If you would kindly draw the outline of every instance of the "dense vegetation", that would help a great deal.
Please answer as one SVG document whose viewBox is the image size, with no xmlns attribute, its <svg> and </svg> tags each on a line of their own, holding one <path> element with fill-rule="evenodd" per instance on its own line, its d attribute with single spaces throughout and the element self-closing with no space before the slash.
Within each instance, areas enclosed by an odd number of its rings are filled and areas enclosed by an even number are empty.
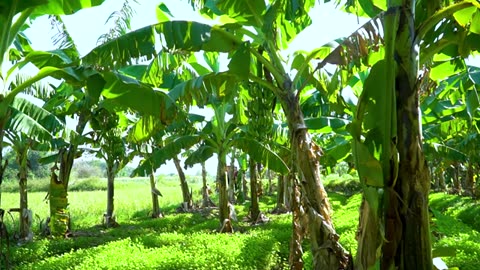
<svg viewBox="0 0 480 270">
<path fill-rule="evenodd" d="M 120 179 L 117 188 L 117 214 L 121 227 L 106 229 L 102 226 L 100 217 L 104 210 L 106 179 L 86 179 L 74 181 L 75 192 L 70 193 L 73 234 L 67 239 L 49 239 L 41 236 L 40 221 L 48 215 L 48 206 L 43 202 L 45 193 L 41 186 L 33 187 L 30 196 L 33 211 L 39 215 L 35 220 L 33 227 L 37 236 L 34 242 L 11 248 L 10 262 L 18 269 L 62 269 L 75 267 L 74 269 L 281 269 L 288 268 L 289 244 L 291 236 L 291 214 L 269 215 L 270 222 L 252 227 L 248 222 L 241 221 L 248 215 L 249 202 L 236 206 L 239 222 L 235 227 L 235 233 L 231 235 L 219 235 L 215 233 L 217 226 L 215 209 L 206 209 L 188 213 L 177 213 L 178 203 L 182 198 L 176 177 L 161 177 L 159 183 L 162 188 L 161 208 L 165 215 L 163 219 L 152 219 L 148 217 L 152 207 L 148 197 L 148 179 Z M 438 251 L 449 266 L 461 269 L 476 269 L 479 261 L 480 225 L 476 219 L 478 207 L 468 199 L 453 195 L 435 193 L 430 196 L 433 211 L 432 232 L 435 238 L 434 249 Z M 341 243 L 355 255 L 356 249 L 356 225 L 361 197 L 358 188 L 353 190 L 334 184 L 358 181 L 350 176 L 329 175 L 326 179 L 326 185 L 338 191 L 328 193 L 334 209 L 334 220 L 338 231 L 342 236 Z M 260 209 L 271 210 L 275 207 L 275 198 L 271 196 L 262 196 L 260 200 Z M 16 206 L 19 193 L 8 192 L 3 195 L 5 207 Z M 194 201 L 201 203 L 200 178 L 188 178 L 195 192 Z M 311 255 L 305 245 L 306 269 L 311 268 Z M 6 222 L 10 230 L 14 231 L 16 225 L 9 217 Z M 47 186 L 49 182 L 43 181 L 43 185 Z"/>
<path fill-rule="evenodd" d="M 473 217 L 479 190 L 479 173 L 480 68 L 469 64 L 480 48 L 480 2 L 476 0 L 451 1 L 447 0 L 369 0 L 337 1 L 338 10 L 366 18 L 359 30 L 308 52 L 299 50 L 285 58 L 284 52 L 295 38 L 312 23 L 312 10 L 317 1 L 257 0 L 187 1 L 195 11 L 209 19 L 208 23 L 174 20 L 167 5 L 160 3 L 155 10 L 157 22 L 138 29 L 130 29 L 135 3 L 125 0 L 123 6 L 109 17 L 114 27 L 98 38 L 98 45 L 82 56 L 64 21 L 65 16 L 103 4 L 104 0 L 73 0 L 25 1 L 0 1 L 0 187 L 6 192 L 0 198 L 1 261 L 5 266 L 57 268 L 80 266 L 87 268 L 250 268 L 377 269 L 432 269 L 443 256 L 449 264 L 469 268 L 477 258 L 478 221 Z M 52 37 L 54 49 L 46 51 L 36 50 L 25 31 L 40 16 L 47 16 L 56 34 Z M 171 159 L 178 174 L 178 183 L 157 179 L 154 171 Z M 196 164 L 202 165 L 201 177 L 190 182 L 183 170 Z M 216 156 L 215 181 L 207 178 L 205 161 Z M 329 180 L 327 175 L 341 171 L 356 177 Z M 206 108 L 213 117 L 194 113 L 193 109 Z M 178 184 L 181 196 L 166 195 Z M 119 176 L 147 177 L 126 182 Z M 141 159 L 137 167 L 128 167 L 133 158 Z M 96 157 L 94 161 L 80 161 L 82 156 Z"/>
</svg>

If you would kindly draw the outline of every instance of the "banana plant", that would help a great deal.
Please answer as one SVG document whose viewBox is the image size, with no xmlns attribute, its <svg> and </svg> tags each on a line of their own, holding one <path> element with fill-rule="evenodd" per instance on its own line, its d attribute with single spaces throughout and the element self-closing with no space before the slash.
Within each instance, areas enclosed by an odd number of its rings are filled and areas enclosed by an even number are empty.
<svg viewBox="0 0 480 270">
<path fill-rule="evenodd" d="M 117 173 L 126 166 L 129 161 L 133 158 L 132 151 L 127 150 L 127 143 L 125 137 L 127 129 L 130 123 L 124 112 L 117 112 L 109 110 L 101 105 L 92 112 L 92 116 L 90 120 L 90 125 L 93 130 L 92 143 L 97 149 L 93 151 L 97 157 L 102 159 L 106 162 L 107 184 L 107 204 L 106 211 L 104 215 L 104 223 L 106 227 L 117 227 L 118 223 L 115 218 L 114 213 L 114 183 Z"/>
<path fill-rule="evenodd" d="M 58 68 L 50 67 L 44 67 L 39 70 L 37 74 L 20 84 L 14 86 L 12 78 L 17 69 L 21 68 L 25 64 L 17 64 L 12 67 L 8 68 L 5 63 L 5 59 L 9 58 L 13 61 L 17 61 L 29 53 L 33 53 L 27 38 L 21 34 L 28 20 L 44 15 L 55 15 L 72 14 L 82 9 L 100 5 L 104 0 L 94 0 L 80 1 L 76 0 L 65 3 L 59 0 L 49 1 L 48 2 L 35 0 L 31 1 L 23 1 L 16 0 L 12 1 L 2 1 L 0 4 L 0 77 L 1 84 L 0 117 L 0 141 L 3 141 L 5 126 L 11 114 L 10 107 L 15 97 L 37 81 L 54 74 L 64 74 L 69 73 Z M 4 165 L 1 165 L 0 176 L 0 183 L 3 176 Z M 0 164 L 3 162 L 2 151 L 0 151 Z M 10 47 L 14 44 L 15 48 Z"/>
<path fill-rule="evenodd" d="M 162 51 L 177 53 L 197 51 L 226 52 L 231 56 L 228 72 L 218 72 L 207 74 L 177 85 L 168 94 L 175 99 L 188 102 L 194 100 L 201 106 L 205 103 L 205 92 L 223 94 L 241 81 L 249 81 L 257 83 L 275 94 L 285 113 L 292 136 L 292 147 L 305 192 L 309 201 L 309 210 L 311 235 L 317 237 L 311 242 L 316 267 L 336 268 L 340 265 L 347 265 L 348 257 L 334 237 L 329 237 L 335 234 L 331 222 L 331 209 L 318 172 L 318 148 L 311 139 L 306 129 L 297 96 L 297 90 L 302 91 L 304 69 L 292 79 L 284 68 L 278 48 L 285 48 L 292 39 L 312 21 L 307 13 L 313 2 L 306 2 L 302 5 L 291 5 L 281 1 L 266 2 L 258 0 L 245 5 L 238 1 L 226 1 L 203 6 L 204 2 L 200 1 L 198 3 L 206 13 L 212 16 L 221 15 L 229 16 L 232 23 L 212 26 L 195 22 L 179 21 L 168 21 L 139 29 L 105 44 L 85 57 L 91 64 L 109 66 L 130 62 L 133 57 L 152 57 L 156 55 L 154 44 L 156 40 L 162 40 Z M 262 66 L 264 77 L 259 78 L 256 72 L 251 70 L 250 61 L 259 61 Z M 335 248 L 326 250 L 319 248 L 329 242 Z M 111 60 L 111 55 L 115 55 L 115 64 Z M 162 35 L 161 39 L 156 38 L 158 34 Z M 130 40 L 137 40 L 133 44 Z"/>
<path fill-rule="evenodd" d="M 242 136 L 239 128 L 234 119 L 226 121 L 227 111 L 231 104 L 225 103 L 218 103 L 213 106 L 215 114 L 213 120 L 206 125 L 202 131 L 203 143 L 186 161 L 187 166 L 204 161 L 210 157 L 213 153 L 217 154 L 218 161 L 217 170 L 217 182 L 219 185 L 219 193 L 220 221 L 222 225 L 229 223 L 231 224 L 228 202 L 227 186 L 225 170 L 227 164 L 226 157 L 228 153 L 228 149 L 234 147 L 250 154 L 255 160 L 263 162 L 268 165 L 273 169 L 285 173 L 288 169 L 280 158 L 264 144 L 246 136 Z M 226 229 L 226 226 L 221 227 Z"/>
<path fill-rule="evenodd" d="M 163 216 L 159 205 L 159 196 L 163 196 L 156 186 L 155 174 L 155 170 L 153 164 L 149 163 L 150 171 L 148 174 L 150 185 L 150 192 L 152 199 L 152 211 L 151 218 L 159 218 Z M 149 158 L 153 155 L 155 144 L 156 146 L 154 137 L 147 140 L 140 142 L 129 142 L 130 147 L 135 153 L 135 155 L 141 157 L 142 159 L 139 164 L 144 164 L 145 162 L 149 162 Z"/>
<path fill-rule="evenodd" d="M 440 72 L 452 67 L 443 63 L 430 64 L 435 55 L 443 53 L 446 49 L 446 45 L 459 45 L 457 33 L 469 33 L 463 28 L 458 31 L 447 31 L 444 37 L 437 30 L 457 29 L 463 25 L 457 24 L 459 19 L 472 22 L 480 4 L 475 1 L 465 1 L 453 4 L 449 2 L 442 8 L 441 1 L 394 1 L 388 1 L 386 5 L 369 1 L 351 1 L 371 17 L 383 12 L 384 44 L 384 58 L 373 66 L 365 83 L 363 91 L 358 101 L 355 118 L 350 127 L 353 138 L 353 151 L 364 192 L 359 228 L 359 243 L 357 261 L 359 269 L 379 268 L 384 269 L 408 269 L 412 268 L 431 269 L 432 263 L 428 211 L 428 195 L 430 183 L 430 175 L 421 146 L 422 142 L 421 127 L 419 112 L 419 97 L 422 81 L 418 79 L 418 64 L 431 68 L 430 73 L 425 76 L 427 82 L 431 79 L 437 80 L 441 77 Z M 471 46 L 462 52 L 470 54 Z M 457 47 L 456 55 L 462 55 Z M 420 46 L 420 54 L 415 47 Z"/>
<path fill-rule="evenodd" d="M 32 214 L 28 207 L 27 181 L 28 175 L 28 154 L 30 150 L 47 150 L 52 148 L 55 143 L 54 134 L 59 130 L 65 128 L 65 124 L 53 114 L 36 105 L 30 100 L 17 96 L 14 100 L 11 109 L 12 115 L 7 124 L 5 134 L 8 143 L 16 153 L 16 160 L 19 167 L 18 177 L 19 177 L 20 196 L 19 213 L 20 217 L 19 234 L 20 241 L 31 241 L 33 236 L 31 229 L 32 218 Z"/>
</svg>

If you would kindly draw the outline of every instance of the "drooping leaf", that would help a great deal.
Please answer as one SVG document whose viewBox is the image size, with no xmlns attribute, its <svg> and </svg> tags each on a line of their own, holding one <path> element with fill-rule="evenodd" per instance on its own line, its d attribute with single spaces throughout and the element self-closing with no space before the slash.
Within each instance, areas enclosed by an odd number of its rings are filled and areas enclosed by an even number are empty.
<svg viewBox="0 0 480 270">
<path fill-rule="evenodd" d="M 183 51 L 196 52 L 200 51 L 229 52 L 234 50 L 241 41 L 240 37 L 235 37 L 233 33 L 238 26 L 233 25 L 213 26 L 196 22 L 184 21 L 168 21 L 144 27 L 111 40 L 95 48 L 82 59 L 84 63 L 95 66 L 108 68 L 121 67 L 131 64 L 136 60 L 143 59 L 150 60 L 158 54 L 155 49 L 156 45 L 160 45 L 168 50 L 175 51 Z M 160 44 L 155 43 L 160 39 Z"/>
<path fill-rule="evenodd" d="M 36 16 L 40 16 L 48 14 L 55 15 L 70 15 L 82 9 L 93 7 L 97 6 L 102 4 L 105 0 L 50 0 L 41 2 L 48 2 L 45 4 L 36 6 L 34 10 L 32 15 Z M 28 1 L 20 1 L 23 2 L 39 2 L 41 1 L 30 0 Z"/>
<path fill-rule="evenodd" d="M 133 171 L 131 176 L 145 176 L 149 175 L 152 171 L 157 169 L 163 164 L 167 161 L 175 157 L 180 153 L 182 149 L 190 149 L 194 145 L 200 142 L 201 137 L 197 135 L 189 135 L 185 136 L 180 136 L 172 139 L 165 143 L 163 147 L 159 147 L 154 149 L 153 153 L 143 160 L 139 166 Z"/>
<path fill-rule="evenodd" d="M 102 95 L 107 99 L 103 104 L 110 104 L 110 106 L 118 106 L 125 109 L 130 109 L 140 113 L 149 115 L 156 116 L 161 123 L 166 124 L 170 123 L 174 118 L 176 114 L 176 107 L 173 101 L 169 98 L 167 94 L 161 91 L 157 91 L 143 84 L 132 78 L 113 72 L 104 72 L 105 86 Z"/>
</svg>

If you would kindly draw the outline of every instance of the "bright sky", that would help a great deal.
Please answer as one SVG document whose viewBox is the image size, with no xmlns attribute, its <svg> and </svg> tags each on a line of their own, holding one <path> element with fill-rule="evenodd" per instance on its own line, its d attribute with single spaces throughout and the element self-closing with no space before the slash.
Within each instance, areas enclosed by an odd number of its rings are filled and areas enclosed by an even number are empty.
<svg viewBox="0 0 480 270">
<path fill-rule="evenodd" d="M 356 16 L 344 13 L 336 9 L 332 2 L 325 4 L 318 4 L 310 13 L 313 23 L 296 38 L 292 43 L 287 54 L 299 50 L 310 51 L 337 38 L 349 35 L 359 27 Z M 112 24 L 104 25 L 111 13 L 121 9 L 124 1 L 114 0 L 108 0 L 98 7 L 82 10 L 73 15 L 62 17 L 82 57 L 97 46 L 97 40 L 103 34 L 108 32 Z M 50 37 L 57 32 L 51 29 L 47 16 L 34 21 L 31 28 L 25 34 L 30 38 L 33 48 L 40 50 L 50 50 L 54 48 Z M 131 0 L 132 6 L 136 11 L 136 15 L 132 19 L 132 30 L 157 23 L 155 9 L 163 1 L 149 0 L 138 0 L 138 5 Z M 174 17 L 173 20 L 191 20 L 203 22 L 209 22 L 194 11 L 186 0 L 164 0 L 163 3 L 167 5 Z M 160 168 L 157 172 L 167 174 L 176 173 L 174 162 L 170 162 Z M 213 176 L 216 172 L 216 158 L 211 158 L 207 163 L 207 171 Z M 201 170 L 199 165 L 185 171 L 192 176 Z M 359 18 L 362 23 L 366 19 Z"/>
</svg>

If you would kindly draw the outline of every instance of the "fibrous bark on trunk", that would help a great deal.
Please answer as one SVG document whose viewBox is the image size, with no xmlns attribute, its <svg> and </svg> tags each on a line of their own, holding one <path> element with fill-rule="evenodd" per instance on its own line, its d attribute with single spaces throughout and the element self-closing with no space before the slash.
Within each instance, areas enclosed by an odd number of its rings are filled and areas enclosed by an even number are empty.
<svg viewBox="0 0 480 270">
<path fill-rule="evenodd" d="M 72 143 L 66 147 L 59 150 L 58 156 L 58 160 L 60 164 L 60 168 L 58 168 L 56 163 L 52 169 L 49 194 L 50 212 L 50 231 L 53 236 L 66 236 L 70 229 L 70 216 L 67 209 L 68 205 L 68 185 L 74 161 L 77 155 L 78 145 Z M 88 112 L 82 112 L 79 117 L 76 129 L 77 134 L 82 134 L 88 121 L 87 116 Z M 60 170 L 57 176 L 55 170 Z"/>
<path fill-rule="evenodd" d="M 227 182 L 225 169 L 226 167 L 226 151 L 220 148 L 217 154 L 218 156 L 217 174 L 216 178 L 219 188 L 219 218 L 221 226 L 220 232 L 233 232 L 233 228 L 228 200 L 227 187 Z"/>
<path fill-rule="evenodd" d="M 156 184 L 154 172 L 153 168 L 152 167 L 152 171 L 149 176 L 150 182 L 151 191 L 152 205 L 152 213 L 151 217 L 154 218 L 159 218 L 163 216 L 160 209 L 159 202 L 159 195 L 161 195 L 157 188 L 156 189 Z"/>
<path fill-rule="evenodd" d="M 49 232 L 54 236 L 64 236 L 70 231 L 69 224 L 70 216 L 67 209 L 68 205 L 68 196 L 67 189 L 64 183 L 61 179 L 56 173 L 58 169 L 56 163 L 51 169 L 51 176 L 49 188 L 49 196 L 50 218 L 49 224 L 50 228 Z M 62 166 L 65 168 L 66 164 Z"/>
<path fill-rule="evenodd" d="M 464 195 L 469 196 L 473 196 L 474 194 L 474 175 L 473 164 L 472 162 L 468 162 L 466 174 L 465 181 Z"/>
<path fill-rule="evenodd" d="M 230 164 L 228 167 L 228 192 L 229 202 L 233 204 L 234 202 L 235 204 L 235 191 L 236 193 L 235 186 L 236 181 L 235 174 L 235 168 L 234 164 L 235 160 L 235 151 L 232 151 L 230 159 Z"/>
<path fill-rule="evenodd" d="M 279 214 L 288 212 L 289 210 L 286 205 L 286 203 L 285 196 L 287 192 L 286 189 L 286 185 L 287 177 L 284 175 L 279 174 L 277 177 L 277 197 L 276 206 L 274 210 L 271 212 L 274 213 Z"/>
<path fill-rule="evenodd" d="M 19 208 L 20 219 L 19 236 L 21 240 L 31 241 L 33 238 L 33 233 L 31 229 L 32 217 L 32 212 L 28 208 L 27 178 L 28 172 L 27 163 L 27 159 L 28 147 L 23 148 L 18 150 L 17 157 L 17 162 L 19 165 L 19 170 L 18 177 L 19 175 L 20 210 Z"/>
<path fill-rule="evenodd" d="M 254 222 L 258 219 L 260 214 L 258 198 L 257 193 L 257 177 L 256 164 L 254 160 L 250 156 L 249 161 L 250 176 L 251 202 L 250 211 L 249 215 L 252 222 Z"/>
<path fill-rule="evenodd" d="M 118 165 L 113 162 L 108 162 L 107 160 L 107 207 L 106 212 L 104 216 L 104 221 L 106 228 L 113 227 L 119 226 L 115 218 L 114 213 L 114 182 L 117 169 Z"/>
<path fill-rule="evenodd" d="M 176 157 L 174 157 L 173 160 L 179 176 L 180 184 L 182 192 L 182 199 L 183 197 L 182 207 L 183 211 L 188 211 L 192 209 L 193 208 L 193 204 L 192 195 L 191 191 L 189 190 L 188 183 L 186 180 L 186 178 L 182 168 L 180 164 L 180 160 Z"/>
<path fill-rule="evenodd" d="M 307 130 L 298 99 L 292 91 L 288 91 L 282 99 L 282 106 L 288 121 L 288 126 L 290 131 L 292 152 L 294 156 L 294 166 L 296 166 L 306 202 L 306 212 L 308 216 L 312 255 L 313 257 L 314 269 L 348 269 L 351 264 L 351 260 L 348 254 L 339 243 L 339 237 L 336 233 L 331 218 L 332 211 L 328 199 L 327 194 L 320 179 L 319 160 L 321 154 L 321 150 L 313 141 Z"/>
<path fill-rule="evenodd" d="M 362 269 L 369 269 L 378 267 L 382 269 L 432 269 L 432 262 L 428 207 L 428 195 L 430 187 L 430 171 L 423 155 L 418 95 L 419 91 L 417 82 L 418 72 L 418 53 L 414 43 L 415 35 L 415 1 L 409 0 L 401 0 L 396 3 L 389 1 L 389 11 L 386 15 L 386 31 L 389 36 L 385 38 L 386 42 L 385 47 L 386 75 L 386 95 L 394 94 L 391 100 L 386 98 L 385 111 L 380 113 L 388 115 L 383 133 L 382 149 L 383 187 L 375 190 L 375 192 L 381 191 L 381 204 L 376 207 L 371 206 L 365 196 L 361 208 L 359 232 L 359 244 L 357 256 L 357 268 Z M 396 121 L 396 125 L 389 126 Z M 389 122 L 392 118 L 397 120 Z"/>
</svg>

